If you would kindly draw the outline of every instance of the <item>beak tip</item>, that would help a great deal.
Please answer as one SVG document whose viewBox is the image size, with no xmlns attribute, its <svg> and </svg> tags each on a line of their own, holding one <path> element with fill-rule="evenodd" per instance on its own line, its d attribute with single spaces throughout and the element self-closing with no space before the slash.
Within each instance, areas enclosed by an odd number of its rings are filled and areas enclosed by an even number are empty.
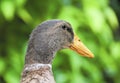
<svg viewBox="0 0 120 83">
<path fill-rule="evenodd" d="M 69 48 L 75 51 L 79 54 L 83 56 L 85 56 L 89 58 L 94 58 L 94 54 L 80 41 L 79 42 L 79 38 L 75 35 L 73 42 L 70 46 Z"/>
<path fill-rule="evenodd" d="M 88 56 L 90 58 L 94 58 L 94 57 L 93 53 L 92 55 Z"/>
</svg>

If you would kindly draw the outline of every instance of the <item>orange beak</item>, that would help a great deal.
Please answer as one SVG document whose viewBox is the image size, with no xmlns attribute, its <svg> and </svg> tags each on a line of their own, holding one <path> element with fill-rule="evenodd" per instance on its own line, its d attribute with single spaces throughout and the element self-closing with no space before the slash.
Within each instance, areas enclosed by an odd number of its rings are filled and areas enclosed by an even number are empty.
<svg viewBox="0 0 120 83">
<path fill-rule="evenodd" d="M 79 38 L 75 35 L 74 38 L 73 42 L 70 46 L 69 48 L 75 51 L 79 54 L 83 56 L 84 56 L 92 58 L 94 57 L 93 53 L 81 42 Z"/>
</svg>

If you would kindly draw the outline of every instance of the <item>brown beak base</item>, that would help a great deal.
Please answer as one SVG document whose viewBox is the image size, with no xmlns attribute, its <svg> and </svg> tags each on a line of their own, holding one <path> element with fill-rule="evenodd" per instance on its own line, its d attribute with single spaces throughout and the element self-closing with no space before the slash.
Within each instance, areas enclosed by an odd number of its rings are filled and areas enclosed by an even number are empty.
<svg viewBox="0 0 120 83">
<path fill-rule="evenodd" d="M 69 48 L 77 52 L 77 53 L 82 55 L 83 56 L 89 57 L 92 58 L 94 57 L 93 53 L 81 42 L 79 38 L 75 35 L 74 38 L 74 40 L 72 44 L 71 44 Z"/>
</svg>

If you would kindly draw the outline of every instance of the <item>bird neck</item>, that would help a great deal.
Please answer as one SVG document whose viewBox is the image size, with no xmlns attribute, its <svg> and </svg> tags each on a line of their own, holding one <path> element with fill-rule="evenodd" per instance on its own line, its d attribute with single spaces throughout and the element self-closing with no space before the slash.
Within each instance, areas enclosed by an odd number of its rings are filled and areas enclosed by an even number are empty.
<svg viewBox="0 0 120 83">
<path fill-rule="evenodd" d="M 36 63 L 32 64 L 26 64 L 24 70 L 25 71 L 33 71 L 38 70 L 43 68 L 47 68 L 45 67 L 52 69 L 52 68 L 51 64 L 43 64 L 39 63 Z"/>
<path fill-rule="evenodd" d="M 40 51 L 39 52 L 34 49 L 35 48 L 30 48 L 28 47 L 25 59 L 25 64 L 33 64 L 37 63 L 42 64 L 51 64 L 53 59 L 56 52 L 54 51 L 52 51 L 48 49 L 46 49 L 46 52 Z M 49 51 L 49 52 L 48 53 L 48 51 Z"/>
<path fill-rule="evenodd" d="M 34 83 L 38 83 L 39 80 L 39 83 L 55 83 L 53 75 L 52 70 L 51 64 L 45 64 L 35 63 L 33 64 L 25 64 L 24 69 L 22 73 L 22 75 L 21 82 L 19 83 Z M 37 79 L 37 82 L 36 81 Z"/>
</svg>

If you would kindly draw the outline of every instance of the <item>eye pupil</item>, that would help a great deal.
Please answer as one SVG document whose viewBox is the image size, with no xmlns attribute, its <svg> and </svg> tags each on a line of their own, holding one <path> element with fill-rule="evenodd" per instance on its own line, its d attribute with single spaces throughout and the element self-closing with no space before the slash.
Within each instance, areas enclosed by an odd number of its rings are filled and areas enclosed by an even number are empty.
<svg viewBox="0 0 120 83">
<path fill-rule="evenodd" d="M 70 28 L 67 28 L 67 31 L 70 32 Z"/>
<path fill-rule="evenodd" d="M 71 28 L 67 28 L 67 31 L 71 33 L 73 33 Z"/>
<path fill-rule="evenodd" d="M 66 27 L 64 24 L 62 27 L 65 31 Z"/>
</svg>

